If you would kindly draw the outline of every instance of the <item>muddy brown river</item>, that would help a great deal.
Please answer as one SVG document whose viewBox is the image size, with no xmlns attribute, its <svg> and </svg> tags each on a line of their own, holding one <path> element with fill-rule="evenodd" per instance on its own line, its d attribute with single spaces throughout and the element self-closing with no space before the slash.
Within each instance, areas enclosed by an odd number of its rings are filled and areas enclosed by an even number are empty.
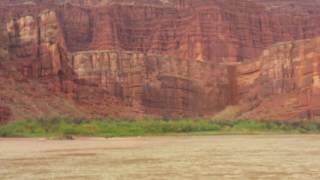
<svg viewBox="0 0 320 180">
<path fill-rule="evenodd" d="M 178 136 L 104 139 L 106 138 L 80 138 L 72 141 L 64 140 L 29 139 L 0 139 L 0 180 L 112 180 L 188 180 L 253 179 L 286 179 L 291 180 L 320 179 L 320 135 L 260 135 L 258 136 Z"/>
</svg>

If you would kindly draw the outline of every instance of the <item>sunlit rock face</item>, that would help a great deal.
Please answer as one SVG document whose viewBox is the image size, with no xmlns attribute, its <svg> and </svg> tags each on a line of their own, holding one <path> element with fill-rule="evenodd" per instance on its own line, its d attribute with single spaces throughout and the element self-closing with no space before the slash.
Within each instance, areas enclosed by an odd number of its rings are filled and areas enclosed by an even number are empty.
<svg viewBox="0 0 320 180">
<path fill-rule="evenodd" d="M 12 56 L 12 61 L 16 64 L 16 68 L 21 72 L 26 79 L 31 78 L 35 78 L 43 80 L 48 80 L 48 84 L 50 87 L 64 91 L 64 84 L 70 84 L 69 81 L 72 75 L 72 71 L 68 64 L 67 51 L 65 47 L 64 39 L 58 19 L 55 11 L 48 10 L 44 10 L 36 16 L 24 16 L 18 19 L 12 20 L 7 23 L 7 28 L 8 36 L 10 41 L 9 50 Z"/>
<path fill-rule="evenodd" d="M 0 4 L 0 21 L 5 25 L 10 42 L 9 51 L 11 64 L 21 76 L 20 81 L 36 81 L 46 86 L 48 95 L 62 97 L 81 109 L 86 109 L 84 116 L 105 116 L 109 115 L 122 116 L 140 116 L 151 115 L 169 117 L 192 117 L 213 116 L 229 106 L 238 106 L 238 116 L 244 116 L 280 119 L 311 118 L 318 116 L 319 72 L 317 38 L 320 34 L 320 1 L 305 2 L 292 0 L 278 1 L 246 0 L 214 0 L 210 1 L 200 0 L 89 0 L 50 0 L 46 1 L 36 0 L 11 1 L 3 0 Z"/>
</svg>

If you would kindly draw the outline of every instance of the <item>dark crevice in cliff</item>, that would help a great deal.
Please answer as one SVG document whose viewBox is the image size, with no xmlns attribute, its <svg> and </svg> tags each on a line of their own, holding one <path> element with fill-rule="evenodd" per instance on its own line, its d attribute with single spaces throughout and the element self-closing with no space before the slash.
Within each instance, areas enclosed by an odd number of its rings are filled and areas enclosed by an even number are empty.
<svg viewBox="0 0 320 180">
<path fill-rule="evenodd" d="M 40 76 L 41 78 L 42 74 L 42 69 L 43 71 L 42 62 L 42 51 L 41 53 L 42 45 L 42 41 L 41 24 L 41 20 L 40 16 L 37 16 L 36 19 L 36 23 L 37 31 L 36 36 L 37 34 L 37 47 L 36 58 L 34 63 L 37 65 L 32 67 L 39 70 L 38 71 L 34 76 L 36 78 Z"/>
</svg>

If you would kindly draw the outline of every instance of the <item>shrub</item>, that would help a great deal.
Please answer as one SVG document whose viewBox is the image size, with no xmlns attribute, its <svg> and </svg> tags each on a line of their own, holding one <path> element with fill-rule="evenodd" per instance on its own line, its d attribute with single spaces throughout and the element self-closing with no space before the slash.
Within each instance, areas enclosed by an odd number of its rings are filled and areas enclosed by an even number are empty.
<svg viewBox="0 0 320 180">
<path fill-rule="evenodd" d="M 108 137 L 123 136 L 160 135 L 170 133 L 182 133 L 203 132 L 207 132 L 215 134 L 220 133 L 225 134 L 246 133 L 280 133 L 284 132 L 289 133 L 316 133 L 320 132 L 320 123 L 312 122 L 298 122 L 292 123 L 282 122 L 264 121 L 246 120 L 248 119 L 236 120 L 212 121 L 205 119 L 201 120 L 183 119 L 173 120 L 149 119 L 118 119 L 114 118 L 96 119 L 89 120 L 89 119 L 52 118 L 51 118 L 42 118 L 38 119 L 30 119 L 11 122 L 3 126 L 0 126 L 0 136 L 4 137 L 13 136 L 35 137 L 40 136 L 62 137 L 85 136 L 104 136 Z"/>
</svg>

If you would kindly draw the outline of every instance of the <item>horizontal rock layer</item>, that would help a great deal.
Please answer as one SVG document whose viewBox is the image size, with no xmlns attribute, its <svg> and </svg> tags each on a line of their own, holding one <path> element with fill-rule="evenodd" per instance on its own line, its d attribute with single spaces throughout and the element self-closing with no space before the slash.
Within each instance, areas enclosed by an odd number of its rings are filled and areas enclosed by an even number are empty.
<svg viewBox="0 0 320 180">
<path fill-rule="evenodd" d="M 247 114 L 252 117 L 261 116 L 265 118 L 271 117 L 284 119 L 303 118 L 312 118 L 319 117 L 320 103 L 320 86 L 319 82 L 320 74 L 320 39 L 318 38 L 300 41 L 279 43 L 272 46 L 268 49 L 264 51 L 263 55 L 255 62 L 239 66 L 238 71 L 238 81 L 242 90 L 242 101 L 246 101 L 252 106 L 249 106 L 253 111 Z"/>
<path fill-rule="evenodd" d="M 38 96 L 30 96 L 38 101 L 36 106 L 27 110 L 19 110 L 10 99 L 19 94 L 14 91 L 13 95 L 0 94 L 6 100 L 4 104 L 12 110 L 13 118 L 29 116 L 46 114 L 55 104 L 60 97 L 69 107 L 67 111 L 57 108 L 56 114 L 72 115 L 81 111 L 83 116 L 137 116 L 152 115 L 168 117 L 188 117 L 213 116 L 229 106 L 235 106 L 239 109 L 238 116 L 280 119 L 313 118 L 319 115 L 318 95 L 319 91 L 319 54 L 318 49 L 319 41 L 316 37 L 320 35 L 320 11 L 320 6 L 317 0 L 312 3 L 304 3 L 297 1 L 228 0 L 215 0 L 209 1 L 201 0 L 139 1 L 135 0 L 109 1 L 63 1 L 53 0 L 47 1 L 28 0 L 24 1 L 0 1 L 0 21 L 6 24 L 9 41 L 10 62 L 0 66 L 0 71 L 11 69 L 12 82 L 27 82 L 23 85 L 32 95 L 31 82 L 41 89 L 41 97 L 47 96 L 48 108 L 42 108 Z"/>
<path fill-rule="evenodd" d="M 233 67 L 213 65 L 199 61 L 179 59 L 154 55 L 144 55 L 140 53 L 128 52 L 102 51 L 87 51 L 72 54 L 72 66 L 78 82 L 78 89 L 77 97 L 80 101 L 84 98 L 87 98 L 90 93 L 82 89 L 86 88 L 96 95 L 99 93 L 92 90 L 96 89 L 109 96 L 116 97 L 122 101 L 127 106 L 140 109 L 146 114 L 159 114 L 169 116 L 200 116 L 220 110 L 234 101 L 230 91 L 232 86 L 232 80 L 228 75 L 229 71 Z"/>
<path fill-rule="evenodd" d="M 320 12 L 315 10 L 320 8 L 319 3 L 308 3 L 297 1 L 268 2 L 257 0 L 246 1 L 230 0 L 215 0 L 211 1 L 197 0 L 189 1 L 185 0 L 157 1 L 132 1 L 128 0 L 96 2 L 86 3 L 87 1 L 55 1 L 51 0 L 46 2 L 34 1 L 27 1 L 30 3 L 15 3 L 3 2 L 2 8 L 7 8 L 2 13 L 1 17 L 8 20 L 17 17 L 40 14 L 44 9 L 51 9 L 57 16 L 57 23 L 61 29 L 61 34 L 66 44 L 66 48 L 71 52 L 90 50 L 117 49 L 169 55 L 181 58 L 194 59 L 213 62 L 240 61 L 259 56 L 263 49 L 276 42 L 316 37 L 320 33 L 319 22 Z"/>
</svg>

